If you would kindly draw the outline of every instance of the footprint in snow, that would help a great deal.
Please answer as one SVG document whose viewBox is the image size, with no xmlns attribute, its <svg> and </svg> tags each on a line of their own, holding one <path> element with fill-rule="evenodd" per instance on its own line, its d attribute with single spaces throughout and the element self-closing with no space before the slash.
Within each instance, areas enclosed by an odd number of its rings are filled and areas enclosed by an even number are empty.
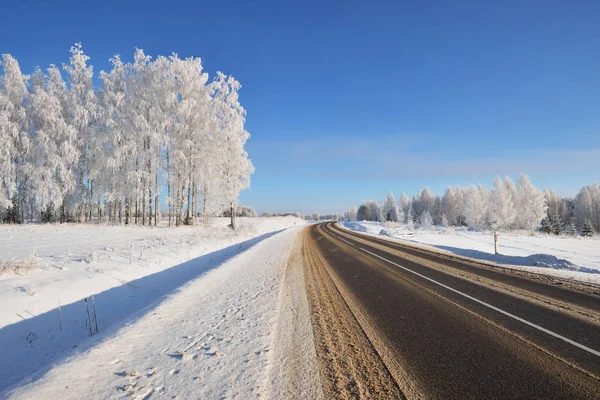
<svg viewBox="0 0 600 400">
<path fill-rule="evenodd" d="M 197 358 L 197 354 L 192 354 L 185 352 L 175 352 L 177 353 L 169 354 L 169 358 L 170 357 L 180 360 L 190 360 L 195 359 Z"/>
</svg>

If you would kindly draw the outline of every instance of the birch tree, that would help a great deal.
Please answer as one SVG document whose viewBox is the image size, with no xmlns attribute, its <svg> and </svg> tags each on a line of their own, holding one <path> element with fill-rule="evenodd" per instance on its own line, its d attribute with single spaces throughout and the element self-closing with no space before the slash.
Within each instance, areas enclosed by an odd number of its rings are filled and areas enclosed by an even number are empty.
<svg viewBox="0 0 600 400">
<path fill-rule="evenodd" d="M 219 168 L 221 172 L 221 188 L 224 198 L 231 210 L 231 228 L 236 230 L 235 211 L 236 203 L 240 192 L 250 186 L 250 175 L 254 172 L 254 168 L 245 150 L 244 146 L 250 135 L 244 128 L 245 118 L 245 111 L 239 102 L 238 90 L 242 87 L 232 76 L 228 77 L 219 71 L 213 83 L 213 99 L 218 126 L 218 139 L 220 143 Z"/>
<path fill-rule="evenodd" d="M 510 192 L 509 185 L 505 184 L 500 177 L 496 177 L 494 184 L 494 188 L 490 193 L 488 210 L 489 214 L 488 216 L 490 225 L 494 230 L 499 229 L 508 229 L 514 223 L 516 216 L 512 193 Z M 505 179 L 509 182 L 509 177 Z"/>
<path fill-rule="evenodd" d="M 25 179 L 23 172 L 23 163 L 24 157 L 29 148 L 29 144 L 26 126 L 26 112 L 23 104 L 27 91 L 26 87 L 27 77 L 21 73 L 18 61 L 9 54 L 3 54 L 1 65 L 5 74 L 0 82 L 0 138 L 2 145 L 0 149 L 0 183 L 1 187 L 0 202 L 4 207 L 9 207 L 9 222 L 17 222 L 22 218 L 18 209 L 22 208 L 23 196 L 19 197 L 19 192 L 22 192 Z"/>
<path fill-rule="evenodd" d="M 77 219 L 80 223 L 88 218 L 87 210 L 91 204 L 89 187 L 93 184 L 88 178 L 88 156 L 93 128 L 92 123 L 96 115 L 96 97 L 93 87 L 93 67 L 87 64 L 89 57 L 83 53 L 81 43 L 76 43 L 71 49 L 70 64 L 64 64 L 63 67 L 67 73 L 69 85 L 69 90 L 66 96 L 66 114 L 68 123 L 76 129 L 76 144 L 79 150 L 77 172 L 78 178 L 77 196 L 78 200 L 77 209 Z"/>
<path fill-rule="evenodd" d="M 538 228 L 546 213 L 547 207 L 545 203 L 544 194 L 533 185 L 527 175 L 523 174 L 520 178 L 517 187 L 517 201 L 519 209 L 517 213 L 516 220 L 517 225 L 520 229 L 524 229 L 529 231 L 533 231 Z"/>
</svg>

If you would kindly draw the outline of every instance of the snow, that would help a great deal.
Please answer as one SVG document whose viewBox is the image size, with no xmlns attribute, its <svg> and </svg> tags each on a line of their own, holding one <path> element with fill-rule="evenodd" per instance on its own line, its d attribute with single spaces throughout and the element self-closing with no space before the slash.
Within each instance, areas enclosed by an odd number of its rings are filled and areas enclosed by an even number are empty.
<svg viewBox="0 0 600 400">
<path fill-rule="evenodd" d="M 592 238 L 557 236 L 542 234 L 530 234 L 522 232 L 509 233 L 501 232 L 499 238 L 499 255 L 494 254 L 493 236 L 491 232 L 473 230 L 466 228 L 452 228 L 434 227 L 428 230 L 420 229 L 410 230 L 406 224 L 367 222 L 345 222 L 343 227 L 373 235 L 386 236 L 393 240 L 421 245 L 457 255 L 488 261 L 512 268 L 577 280 L 587 282 L 600 283 L 600 235 Z"/>
<path fill-rule="evenodd" d="M 0 365 L 0 399 L 8 395 L 27 398 L 44 397 L 61 392 L 61 397 L 72 398 L 119 396 L 133 391 L 142 398 L 143 388 L 167 395 L 189 390 L 208 398 L 252 392 L 261 387 L 259 376 L 265 370 L 274 316 L 273 298 L 277 298 L 283 267 L 291 241 L 298 228 L 285 230 L 306 223 L 294 217 L 239 218 L 239 231 L 233 232 L 227 228 L 228 219 L 216 219 L 211 227 L 157 228 L 72 225 L 63 226 L 47 225 L 1 227 L 0 254 L 23 258 L 37 252 L 41 268 L 24 275 L 5 275 L 0 278 Z M 93 295 L 97 309 L 99 333 L 89 338 L 83 299 Z M 61 305 L 62 332 L 59 329 L 58 301 Z M 66 258 L 64 243 L 68 243 L 69 254 Z"/>
</svg>

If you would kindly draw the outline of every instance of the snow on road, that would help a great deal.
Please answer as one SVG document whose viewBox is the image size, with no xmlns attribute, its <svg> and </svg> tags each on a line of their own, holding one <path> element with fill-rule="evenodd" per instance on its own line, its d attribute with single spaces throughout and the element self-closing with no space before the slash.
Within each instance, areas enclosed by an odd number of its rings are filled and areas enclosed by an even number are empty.
<svg viewBox="0 0 600 400">
<path fill-rule="evenodd" d="M 131 235 L 95 236 L 95 228 L 111 230 L 112 227 L 72 227 L 83 230 L 71 256 L 61 269 L 55 267 L 61 248 L 39 255 L 44 267 L 23 276 L 0 276 L 0 301 L 3 306 L 0 315 L 0 399 L 8 394 L 20 398 L 43 398 L 59 393 L 63 398 L 109 397 L 131 394 L 144 395 L 144 389 L 167 396 L 188 390 L 210 398 L 239 393 L 251 393 L 261 388 L 257 373 L 264 370 L 269 350 L 269 338 L 282 270 L 295 229 L 281 230 L 305 223 L 293 217 L 243 220 L 240 232 L 233 233 L 218 221 L 216 226 L 205 228 L 145 230 L 145 236 L 134 228 Z M 93 294 L 96 303 L 100 332 L 89 339 L 85 306 L 81 298 Z M 78 259 L 83 254 L 95 251 L 99 254 L 94 261 Z M 145 253 L 134 254 L 131 265 L 128 259 L 133 236 L 134 249 Z M 110 256 L 98 249 L 100 245 L 111 248 Z M 58 300 L 61 300 L 61 331 L 59 327 Z M 116 233 L 130 228 L 114 227 Z"/>
<path fill-rule="evenodd" d="M 434 227 L 430 230 L 420 229 L 410 230 L 406 225 L 394 224 L 385 224 L 364 221 L 347 223 L 343 225 L 350 229 L 380 236 L 382 229 L 391 239 L 435 247 L 439 250 L 459 255 L 492 262 L 519 269 L 588 282 L 600 283 L 600 235 L 592 238 L 557 236 L 544 234 L 510 233 L 499 233 L 499 255 L 494 255 L 493 233 L 472 231 L 465 228 L 449 228 Z"/>
</svg>

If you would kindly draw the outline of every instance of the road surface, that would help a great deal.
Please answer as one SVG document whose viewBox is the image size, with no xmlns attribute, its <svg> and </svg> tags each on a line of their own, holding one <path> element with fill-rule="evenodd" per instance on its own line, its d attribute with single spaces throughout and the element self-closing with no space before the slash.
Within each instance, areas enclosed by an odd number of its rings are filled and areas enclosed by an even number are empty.
<svg viewBox="0 0 600 400">
<path fill-rule="evenodd" d="M 573 285 L 568 282 L 485 265 L 349 231 L 332 223 L 311 225 L 305 229 L 303 250 L 304 270 L 315 344 L 325 396 L 333 398 L 520 399 L 600 399 L 600 296 L 598 288 Z"/>
</svg>

